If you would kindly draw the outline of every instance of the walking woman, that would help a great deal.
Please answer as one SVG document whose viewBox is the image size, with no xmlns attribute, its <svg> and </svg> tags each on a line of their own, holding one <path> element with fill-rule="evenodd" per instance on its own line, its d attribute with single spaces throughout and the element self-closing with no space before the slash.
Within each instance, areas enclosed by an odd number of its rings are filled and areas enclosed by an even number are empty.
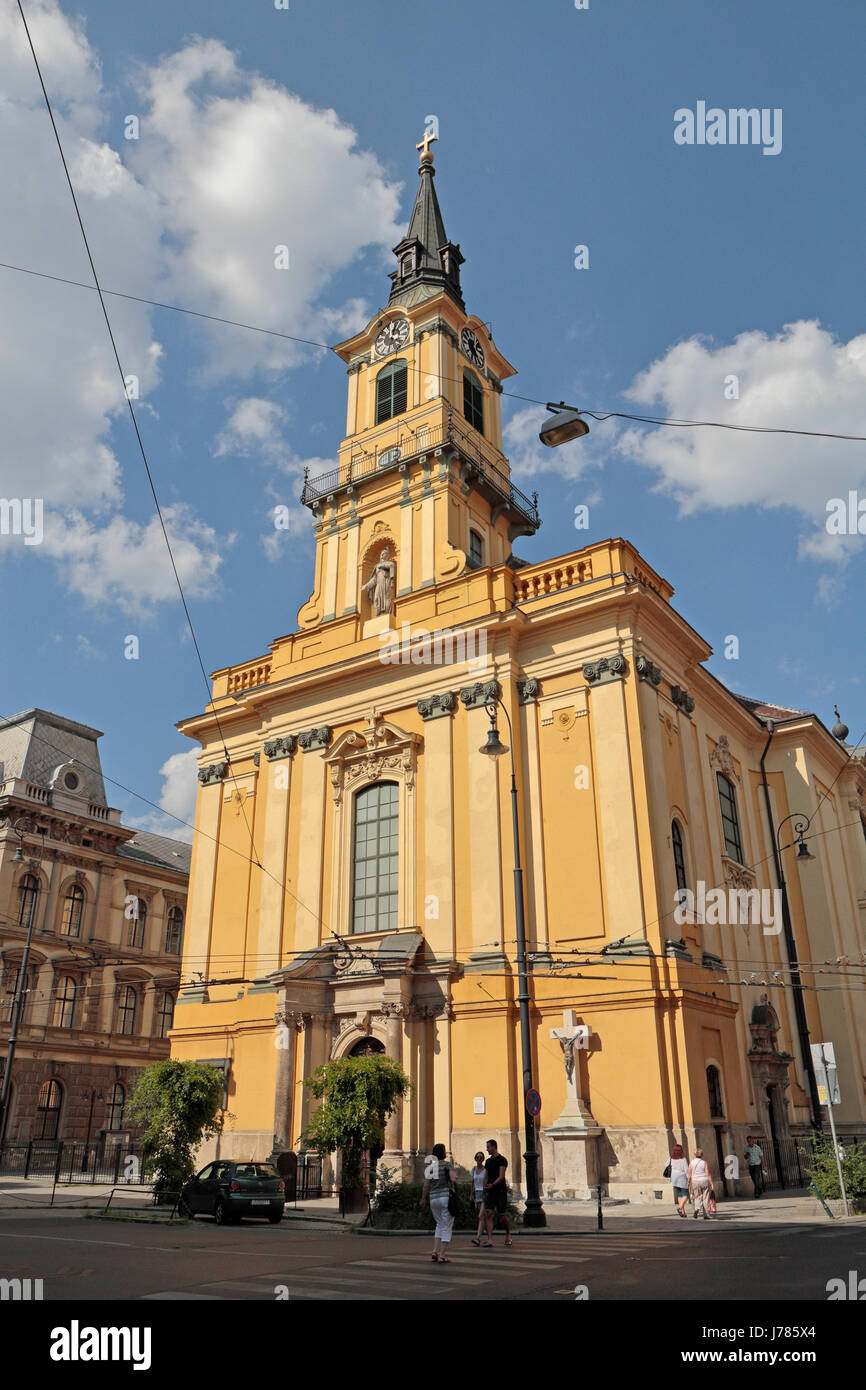
<svg viewBox="0 0 866 1390">
<path fill-rule="evenodd" d="M 688 1166 L 689 1189 L 695 1206 L 694 1216 L 697 1220 L 700 1211 L 704 1219 L 709 1219 L 708 1204 L 709 1195 L 714 1189 L 711 1175 L 702 1149 L 696 1148 L 694 1157 Z"/>
<path fill-rule="evenodd" d="M 473 1183 L 473 1197 L 478 1221 L 476 1237 L 471 1240 L 474 1245 L 480 1246 L 482 1233 L 485 1225 L 484 1188 L 486 1179 L 485 1154 L 479 1150 L 474 1157 L 475 1165 L 471 1172 Z"/>
<path fill-rule="evenodd" d="M 455 1176 L 453 1167 L 446 1159 L 445 1145 L 440 1143 L 433 1146 L 432 1155 L 436 1162 L 428 1168 L 434 1175 L 425 1180 L 419 1205 L 423 1210 L 429 1193 L 431 1212 L 436 1221 L 434 1247 L 431 1257 L 434 1262 L 441 1263 L 450 1262 L 443 1253 L 443 1246 L 449 1245 L 451 1240 L 454 1218 L 449 1209 L 449 1196 L 455 1185 Z"/>
<path fill-rule="evenodd" d="M 685 1158 L 682 1146 L 676 1145 L 672 1150 L 670 1156 L 670 1179 L 678 1213 L 681 1218 L 685 1219 L 687 1215 L 686 1210 L 689 1194 L 689 1165 Z"/>
</svg>

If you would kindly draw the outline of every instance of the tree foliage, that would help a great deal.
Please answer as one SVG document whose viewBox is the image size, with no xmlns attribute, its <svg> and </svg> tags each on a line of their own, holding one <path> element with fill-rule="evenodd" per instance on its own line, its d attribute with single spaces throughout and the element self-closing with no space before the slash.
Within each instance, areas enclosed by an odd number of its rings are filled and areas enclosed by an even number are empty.
<svg viewBox="0 0 866 1390">
<path fill-rule="evenodd" d="M 837 1165 L 831 1137 L 825 1133 L 813 1140 L 811 1160 L 808 1165 L 809 1177 L 825 1200 L 841 1198 Z M 843 1176 L 848 1197 L 854 1200 L 866 1198 L 866 1146 L 849 1142 L 843 1137 L 841 1141 L 844 1155 L 841 1162 Z"/>
<path fill-rule="evenodd" d="M 347 1057 L 323 1064 L 305 1082 L 316 1099 L 323 1102 L 313 1113 L 303 1137 L 307 1144 L 321 1154 L 342 1151 L 342 1183 L 345 1188 L 360 1186 L 363 1151 L 378 1148 L 383 1142 L 385 1122 L 398 1103 L 410 1093 L 412 1084 L 398 1063 L 382 1054 L 364 1057 Z"/>
<path fill-rule="evenodd" d="M 143 1128 L 142 1140 L 148 1164 L 154 1172 L 154 1186 L 157 1193 L 176 1194 L 195 1171 L 194 1151 L 203 1140 L 219 1133 L 223 1126 L 222 1106 L 224 1087 L 223 1075 L 208 1064 L 167 1059 L 147 1067 L 139 1077 L 129 1107 L 130 1117 Z"/>
</svg>

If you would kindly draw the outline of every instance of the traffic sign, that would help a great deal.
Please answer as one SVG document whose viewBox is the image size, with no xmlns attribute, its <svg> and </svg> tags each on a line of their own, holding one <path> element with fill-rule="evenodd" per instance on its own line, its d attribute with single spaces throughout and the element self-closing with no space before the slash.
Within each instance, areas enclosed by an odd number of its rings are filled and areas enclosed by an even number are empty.
<svg viewBox="0 0 866 1390">
<path fill-rule="evenodd" d="M 834 1047 L 831 1042 L 810 1044 L 819 1102 L 822 1106 L 839 1105 L 841 1101 L 841 1093 L 838 1081 L 838 1071 L 836 1065 Z"/>
<path fill-rule="evenodd" d="M 529 1115 L 536 1116 L 540 1113 L 541 1107 L 541 1097 L 539 1091 L 533 1088 L 526 1092 L 525 1103 L 526 1109 Z"/>
</svg>

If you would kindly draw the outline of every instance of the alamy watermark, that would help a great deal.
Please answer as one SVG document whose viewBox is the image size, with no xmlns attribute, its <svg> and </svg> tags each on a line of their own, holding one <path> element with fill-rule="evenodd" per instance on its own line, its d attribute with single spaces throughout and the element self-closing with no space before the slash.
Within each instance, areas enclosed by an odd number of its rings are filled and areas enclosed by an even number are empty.
<svg viewBox="0 0 866 1390">
<path fill-rule="evenodd" d="M 8 535 L 23 536 L 25 545 L 39 545 L 43 539 L 43 498 L 0 498 L 0 535 Z"/>
<path fill-rule="evenodd" d="M 704 881 L 698 879 L 694 893 L 690 888 L 678 889 L 675 895 L 674 921 L 681 927 L 696 919 L 708 925 L 761 925 L 765 935 L 778 935 L 782 928 L 782 894 L 780 889 L 748 889 L 707 887 Z"/>
<path fill-rule="evenodd" d="M 827 533 L 831 535 L 866 535 L 866 495 L 861 498 L 856 490 L 849 490 L 847 499 L 837 498 L 830 498 L 826 504 L 827 518 L 825 524 Z"/>
<path fill-rule="evenodd" d="M 694 112 L 689 108 L 678 108 L 674 114 L 674 141 L 679 145 L 763 145 L 763 155 L 778 155 L 782 149 L 782 108 L 732 108 L 727 110 L 708 106 L 704 100 L 698 100 Z"/>
<path fill-rule="evenodd" d="M 443 628 L 433 633 L 422 627 L 403 622 L 399 634 L 393 629 L 379 635 L 381 647 L 379 658 L 382 664 L 426 665 L 465 664 L 474 672 L 483 672 L 487 666 L 487 635 L 485 629 L 465 628 L 455 629 Z"/>
</svg>

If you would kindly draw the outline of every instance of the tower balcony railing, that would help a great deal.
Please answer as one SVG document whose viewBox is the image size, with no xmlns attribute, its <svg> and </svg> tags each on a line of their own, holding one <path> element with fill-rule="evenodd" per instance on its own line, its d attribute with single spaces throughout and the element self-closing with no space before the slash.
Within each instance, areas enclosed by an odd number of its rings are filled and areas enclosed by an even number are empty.
<svg viewBox="0 0 866 1390">
<path fill-rule="evenodd" d="M 469 482 L 473 474 L 484 481 L 505 502 L 536 530 L 540 525 L 536 493 L 531 499 L 516 486 L 502 467 L 501 455 L 476 431 L 457 422 L 449 410 L 447 418 L 443 419 L 440 406 L 435 415 L 395 431 L 393 420 L 381 431 L 380 442 L 374 437 L 365 447 L 355 446 L 336 468 L 312 478 L 306 474 L 300 500 L 303 505 L 313 507 L 318 502 L 372 476 L 391 471 L 444 447 L 452 446 L 469 469 Z"/>
</svg>

